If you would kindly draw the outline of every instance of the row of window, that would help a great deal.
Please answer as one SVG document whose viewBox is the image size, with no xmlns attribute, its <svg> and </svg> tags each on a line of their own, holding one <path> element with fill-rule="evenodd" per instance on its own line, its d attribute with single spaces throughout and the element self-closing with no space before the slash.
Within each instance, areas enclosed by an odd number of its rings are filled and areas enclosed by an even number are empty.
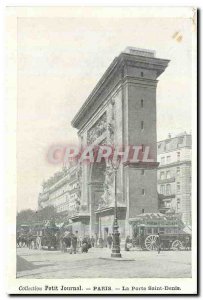
<svg viewBox="0 0 203 300">
<path fill-rule="evenodd" d="M 169 184 L 165 185 L 161 185 L 160 188 L 160 193 L 164 195 L 167 194 L 165 195 L 170 195 L 171 193 L 171 185 Z"/>
<path fill-rule="evenodd" d="M 179 212 L 180 210 L 181 202 L 180 198 L 177 198 L 176 203 L 176 211 Z M 170 208 L 172 207 L 171 202 L 172 201 L 168 201 L 166 202 L 165 203 L 165 207 Z"/>
<path fill-rule="evenodd" d="M 166 156 L 168 157 L 161 157 L 161 164 L 170 163 L 171 161 L 171 156 Z"/>
<path fill-rule="evenodd" d="M 160 174 L 160 178 L 161 180 L 166 179 L 172 178 L 171 177 L 171 172 L 169 169 L 168 171 L 164 172 L 166 171 L 161 171 Z M 179 176 L 180 174 L 180 167 L 177 167 L 176 170 L 176 175 Z"/>
<path fill-rule="evenodd" d="M 173 147 L 177 147 L 177 148 L 184 143 L 184 138 L 185 138 L 184 136 L 176 138 L 176 139 L 177 140 L 172 142 L 171 137 L 170 133 L 168 138 L 170 138 L 164 142 L 160 142 L 158 145 L 158 149 L 160 149 L 162 147 L 164 151 L 168 151 L 176 148 Z M 175 141 L 175 145 L 174 143 Z"/>
<path fill-rule="evenodd" d="M 160 194 L 166 195 L 170 195 L 172 194 L 171 185 L 172 184 L 167 184 L 165 185 L 161 185 L 160 188 Z M 181 187 L 180 182 L 177 182 L 176 187 L 176 191 L 179 192 L 180 192 Z"/>
<path fill-rule="evenodd" d="M 57 211 L 60 212 L 68 210 L 74 210 L 76 206 L 75 204 L 76 203 L 72 201 L 68 201 L 67 197 L 66 200 L 67 201 L 60 204 L 57 202 L 57 205 L 55 202 L 55 207 L 57 207 Z"/>
<path fill-rule="evenodd" d="M 171 161 L 171 156 L 169 155 L 165 156 L 167 157 L 163 156 L 161 158 L 161 163 L 162 165 L 166 163 L 169 164 Z M 177 152 L 177 161 L 181 160 L 180 159 L 180 152 Z"/>
<path fill-rule="evenodd" d="M 73 190 L 79 188 L 79 183 L 75 182 L 77 183 L 75 183 L 72 185 L 68 185 L 68 184 L 63 186 L 63 189 L 59 189 L 54 192 L 50 194 L 50 199 L 53 199 L 60 196 L 61 195 L 65 192 L 68 191 L 68 192 Z"/>
</svg>

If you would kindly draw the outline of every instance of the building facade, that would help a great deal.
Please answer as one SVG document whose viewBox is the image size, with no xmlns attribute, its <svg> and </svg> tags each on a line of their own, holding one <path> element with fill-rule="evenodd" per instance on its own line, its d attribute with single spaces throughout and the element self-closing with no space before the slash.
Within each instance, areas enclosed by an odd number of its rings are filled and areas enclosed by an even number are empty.
<svg viewBox="0 0 203 300">
<path fill-rule="evenodd" d="M 67 168 L 65 166 L 62 171 L 56 173 L 50 178 L 42 184 L 42 191 L 39 195 L 38 200 L 38 208 L 41 209 L 48 206 L 53 206 L 59 216 L 62 216 L 65 221 L 70 224 L 70 227 L 72 227 L 72 223 L 74 223 L 74 229 L 81 233 L 81 235 L 89 234 L 89 215 L 88 208 L 81 204 L 81 189 L 79 179 L 78 181 L 80 171 L 77 164 L 72 165 Z M 80 222 L 77 222 L 79 218 Z"/>
<path fill-rule="evenodd" d="M 168 139 L 161 141 L 157 143 L 157 159 L 160 163 L 157 174 L 158 190 L 160 202 L 160 211 L 165 212 L 171 210 L 175 212 L 180 214 L 184 223 L 191 226 L 191 169 L 192 141 L 191 134 L 183 133 L 179 135 L 172 138 L 169 134 Z"/>
<path fill-rule="evenodd" d="M 116 186 L 119 230 L 122 238 L 129 234 L 131 229 L 129 223 L 129 221 L 138 215 L 145 212 L 158 212 L 157 175 L 157 146 L 156 123 L 156 90 L 158 81 L 157 79 L 165 70 L 169 62 L 168 60 L 156 58 L 154 51 L 129 47 L 116 58 L 115 58 L 81 108 L 72 121 L 72 126 L 78 130 L 79 143 L 81 148 L 85 148 L 88 145 L 104 145 L 104 144 L 116 146 L 126 145 L 141 146 L 141 156 L 144 152 L 145 147 L 149 147 L 151 162 L 146 163 L 141 160 L 134 162 L 127 161 L 125 164 L 121 163 L 118 168 L 115 183 L 115 173 L 112 165 L 109 161 L 105 160 L 99 163 L 78 163 L 77 167 L 78 177 L 78 184 L 80 191 L 79 201 L 77 209 L 77 216 L 72 217 L 72 223 L 73 227 L 82 229 L 84 226 L 89 226 L 89 234 L 100 236 L 105 239 L 108 234 L 112 232 L 112 228 L 114 217 L 115 195 L 115 184 Z"/>
</svg>

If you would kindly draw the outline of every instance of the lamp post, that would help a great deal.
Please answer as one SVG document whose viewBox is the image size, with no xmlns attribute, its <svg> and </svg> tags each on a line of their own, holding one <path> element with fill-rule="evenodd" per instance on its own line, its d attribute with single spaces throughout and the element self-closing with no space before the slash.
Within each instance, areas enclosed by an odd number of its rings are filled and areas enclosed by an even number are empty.
<svg viewBox="0 0 203 300">
<path fill-rule="evenodd" d="M 101 231 L 101 218 L 99 215 L 99 236 L 98 240 L 99 244 L 99 248 L 103 248 L 102 234 Z"/>
<path fill-rule="evenodd" d="M 118 219 L 117 202 L 117 173 L 120 163 L 121 158 L 118 156 L 116 161 L 114 163 L 112 159 L 111 162 L 111 164 L 114 171 L 115 177 L 114 175 L 115 181 L 115 186 L 114 184 L 115 190 L 115 199 L 114 214 L 113 231 L 113 245 L 112 250 L 111 257 L 117 258 L 121 258 L 120 247 L 120 236 L 118 223 Z"/>
</svg>

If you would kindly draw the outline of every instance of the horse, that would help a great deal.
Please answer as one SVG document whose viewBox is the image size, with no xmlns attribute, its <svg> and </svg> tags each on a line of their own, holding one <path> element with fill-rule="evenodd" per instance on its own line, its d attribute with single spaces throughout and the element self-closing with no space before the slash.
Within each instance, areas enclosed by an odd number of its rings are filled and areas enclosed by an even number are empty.
<svg viewBox="0 0 203 300">
<path fill-rule="evenodd" d="M 28 245 L 27 240 L 27 236 L 24 234 L 19 234 L 21 235 L 17 236 L 17 246 L 21 248 L 22 247 L 26 247 Z"/>
</svg>

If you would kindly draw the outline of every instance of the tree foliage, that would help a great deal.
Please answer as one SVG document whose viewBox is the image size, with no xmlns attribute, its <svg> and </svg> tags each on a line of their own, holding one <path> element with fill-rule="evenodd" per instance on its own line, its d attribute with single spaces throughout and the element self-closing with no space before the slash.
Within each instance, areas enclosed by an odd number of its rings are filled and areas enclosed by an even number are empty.
<svg viewBox="0 0 203 300">
<path fill-rule="evenodd" d="M 17 226 L 19 226 L 23 224 L 26 225 L 31 225 L 32 223 L 39 222 L 47 220 L 51 220 L 54 218 L 55 214 L 55 208 L 52 206 L 49 206 L 37 211 L 29 209 L 20 211 L 17 215 Z"/>
</svg>

